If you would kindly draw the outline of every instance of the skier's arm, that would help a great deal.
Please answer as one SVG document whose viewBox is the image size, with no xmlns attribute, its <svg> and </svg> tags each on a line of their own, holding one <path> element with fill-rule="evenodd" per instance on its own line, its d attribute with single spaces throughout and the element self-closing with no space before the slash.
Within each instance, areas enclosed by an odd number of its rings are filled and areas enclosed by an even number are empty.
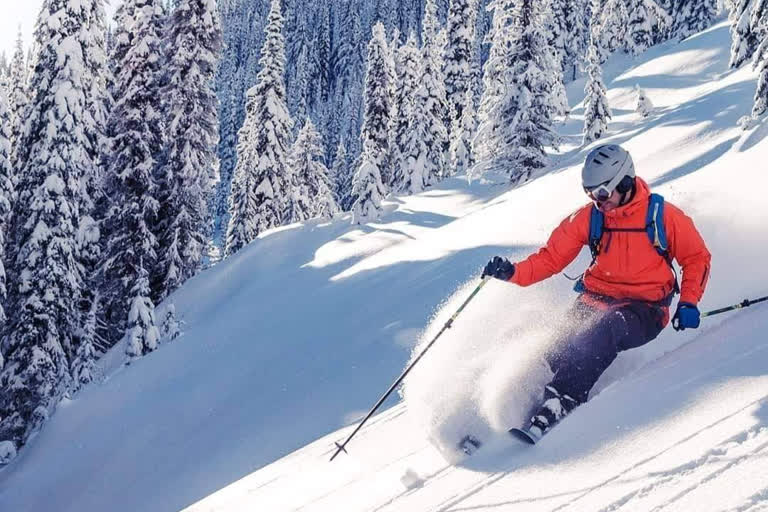
<svg viewBox="0 0 768 512">
<path fill-rule="evenodd" d="M 678 261 L 682 269 L 682 276 L 680 302 L 684 302 L 692 304 L 698 304 L 704 292 L 709 276 L 711 256 L 701 236 L 694 225 L 693 221 L 678 208 L 673 205 L 667 204 L 664 213 L 664 219 L 671 256 Z"/>
<path fill-rule="evenodd" d="M 562 221 L 550 236 L 547 244 L 536 253 L 515 264 L 515 271 L 510 281 L 521 286 L 528 286 L 543 280 L 561 271 L 576 258 L 581 250 L 588 242 L 589 217 L 591 205 L 587 205 Z"/>
</svg>

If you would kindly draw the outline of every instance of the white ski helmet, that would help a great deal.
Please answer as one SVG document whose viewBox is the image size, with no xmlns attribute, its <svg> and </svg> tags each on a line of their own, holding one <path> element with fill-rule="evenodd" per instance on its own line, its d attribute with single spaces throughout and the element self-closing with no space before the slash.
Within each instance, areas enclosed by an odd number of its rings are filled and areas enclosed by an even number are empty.
<svg viewBox="0 0 768 512">
<path fill-rule="evenodd" d="M 586 158 L 582 171 L 582 184 L 585 191 L 589 192 L 597 190 L 609 196 L 617 187 L 620 193 L 624 193 L 631 189 L 634 182 L 635 172 L 633 161 L 629 153 L 617 144 L 605 144 L 592 149 Z"/>
</svg>

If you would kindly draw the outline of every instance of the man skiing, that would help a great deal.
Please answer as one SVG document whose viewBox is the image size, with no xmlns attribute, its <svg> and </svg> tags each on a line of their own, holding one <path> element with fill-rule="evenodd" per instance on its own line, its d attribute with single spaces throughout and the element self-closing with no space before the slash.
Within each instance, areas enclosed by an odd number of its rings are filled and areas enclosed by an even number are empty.
<svg viewBox="0 0 768 512">
<path fill-rule="evenodd" d="M 576 406 L 587 401 L 589 391 L 620 352 L 641 346 L 656 338 L 669 321 L 669 307 L 679 284 L 671 260 L 676 259 L 682 269 L 682 281 L 679 287 L 680 297 L 672 323 L 676 330 L 699 327 L 700 315 L 697 305 L 702 296 L 709 276 L 710 254 L 691 219 L 680 210 L 649 190 L 648 184 L 636 175 L 630 154 L 616 144 L 598 146 L 588 154 L 582 170 L 582 184 L 592 203 L 585 205 L 567 218 L 555 229 L 544 247 L 524 260 L 514 264 L 497 255 L 484 268 L 483 274 L 526 287 L 560 272 L 577 257 L 583 246 L 590 246 L 594 259 L 577 284 L 577 291 L 581 292 L 569 314 L 569 333 L 547 359 L 554 376 L 544 391 L 544 401 L 523 429 L 534 443 Z"/>
</svg>

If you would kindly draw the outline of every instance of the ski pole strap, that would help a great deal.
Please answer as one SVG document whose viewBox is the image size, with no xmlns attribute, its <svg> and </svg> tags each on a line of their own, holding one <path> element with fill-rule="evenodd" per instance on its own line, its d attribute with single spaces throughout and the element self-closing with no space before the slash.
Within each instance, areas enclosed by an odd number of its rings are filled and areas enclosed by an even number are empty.
<svg viewBox="0 0 768 512">
<path fill-rule="evenodd" d="M 706 312 L 701 314 L 701 317 L 707 317 L 735 310 L 744 308 L 760 302 L 768 301 L 768 296 L 764 296 L 756 299 L 746 299 L 740 303 L 714 310 Z"/>
</svg>

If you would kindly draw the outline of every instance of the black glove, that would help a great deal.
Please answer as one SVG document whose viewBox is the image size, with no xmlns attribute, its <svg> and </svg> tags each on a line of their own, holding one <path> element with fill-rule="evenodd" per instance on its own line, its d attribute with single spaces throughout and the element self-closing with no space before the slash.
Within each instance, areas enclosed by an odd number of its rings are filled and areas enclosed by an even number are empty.
<svg viewBox="0 0 768 512">
<path fill-rule="evenodd" d="M 700 313 L 696 305 L 684 302 L 679 302 L 677 308 L 677 309 L 672 321 L 672 324 L 675 330 L 680 331 L 689 328 L 698 328 L 700 324 Z"/>
<path fill-rule="evenodd" d="M 514 276 L 515 266 L 506 259 L 498 256 L 496 256 L 488 262 L 484 269 L 481 277 L 483 278 L 487 276 L 493 277 L 502 280 L 507 281 Z"/>
</svg>

